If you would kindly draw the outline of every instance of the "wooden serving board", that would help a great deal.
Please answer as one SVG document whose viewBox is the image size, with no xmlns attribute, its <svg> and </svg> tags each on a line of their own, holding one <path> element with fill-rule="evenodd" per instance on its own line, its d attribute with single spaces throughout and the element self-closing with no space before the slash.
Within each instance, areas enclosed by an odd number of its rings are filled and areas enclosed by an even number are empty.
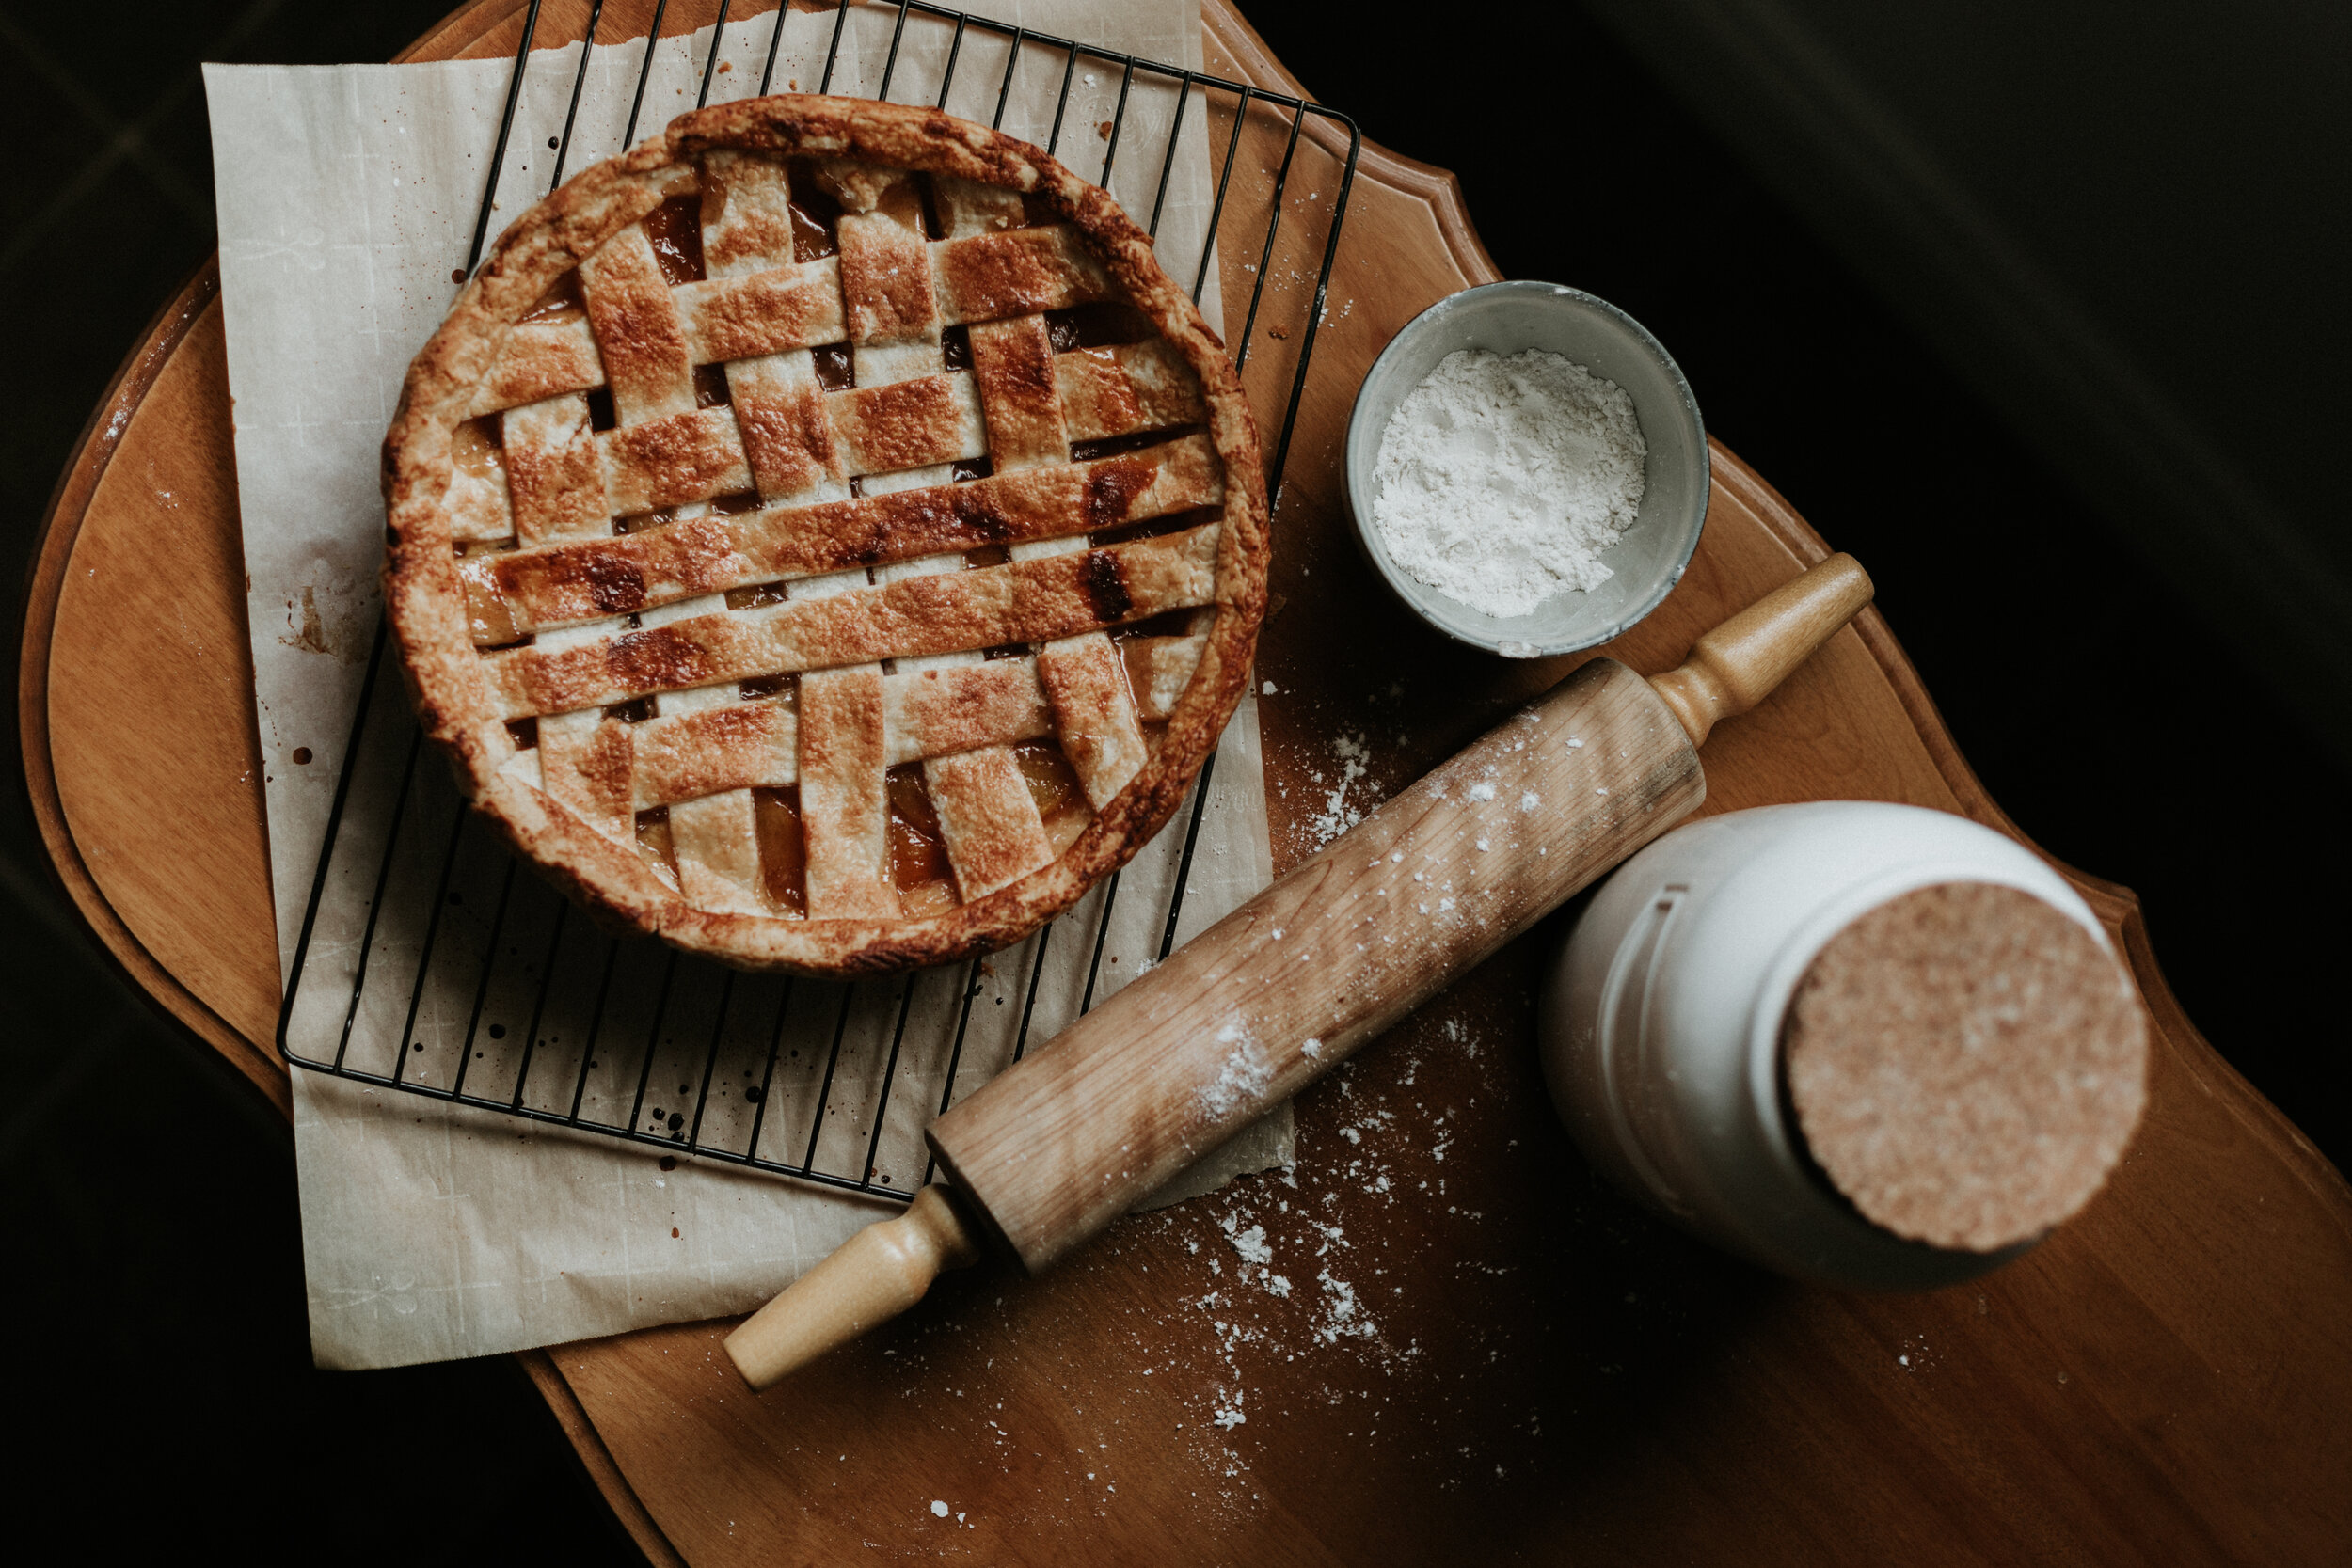
<svg viewBox="0 0 2352 1568">
<path fill-rule="evenodd" d="M 1860 1297 L 1799 1288 L 1735 1263 L 1647 1219 L 1583 1169 L 1549 1111 L 1533 1063 L 1530 989 L 1557 926 L 1515 945 L 1300 1101 L 1297 1170 L 1119 1227 L 1073 1264 L 1037 1282 L 985 1270 L 950 1281 L 908 1318 L 762 1398 L 746 1393 L 718 1348 L 729 1323 L 682 1324 L 522 1357 L 618 1513 L 656 1560 L 707 1563 L 946 1556 L 990 1562 L 2313 1561 L 2352 1548 L 2352 1193 L 2335 1170 L 2201 1040 L 2164 988 L 2130 893 L 2074 874 L 2129 957 L 2157 1027 L 2150 1115 L 2116 1181 L 2076 1224 L 1982 1284 L 1926 1296 Z M 22 676 L 23 739 L 36 811 L 62 880 L 103 943 L 148 992 L 284 1108 L 288 1090 L 271 1041 L 278 993 L 215 277 L 209 270 L 167 309 L 103 401 L 61 489 L 32 586 Z M 1573 663 L 1504 664 L 1443 642 L 1390 603 L 1345 537 L 1338 454 L 1354 388 L 1375 354 L 1412 313 L 1494 273 L 1447 174 L 1366 147 L 1277 518 L 1277 604 L 1261 657 L 1278 862 L 1300 859 L 1346 808 L 1366 806 L 1422 772 Z M 1870 611 L 1756 713 L 1720 727 L 1705 752 L 1711 811 L 1823 797 L 1909 800 L 2015 831 L 1971 776 L 1883 621 Z M 1646 673 L 1671 665 L 1697 632 L 1826 552 L 1821 540 L 1754 473 L 1719 447 L 1706 539 L 1677 594 L 1611 652 Z M 1294 177 L 1282 290 L 1307 287 L 1337 165 L 1314 143 Z M 483 0 L 418 43 L 413 58 L 511 53 L 520 0 Z M 1225 0 L 1204 0 L 1212 71 L 1298 90 Z M 1248 382 L 1270 428 L 1297 339 L 1256 341 Z M 1226 234 L 1227 297 L 1247 298 L 1257 235 Z M 1243 158 L 1261 179 L 1280 149 L 1253 125 Z M 583 7 L 548 3 L 549 37 L 578 36 Z M 616 2 L 605 36 L 645 20 Z"/>
</svg>

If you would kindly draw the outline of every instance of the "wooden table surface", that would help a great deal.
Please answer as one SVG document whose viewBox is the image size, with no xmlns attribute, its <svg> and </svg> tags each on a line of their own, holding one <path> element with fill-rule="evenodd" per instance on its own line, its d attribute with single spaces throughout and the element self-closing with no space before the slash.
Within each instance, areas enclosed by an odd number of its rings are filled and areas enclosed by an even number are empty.
<svg viewBox="0 0 2352 1568">
<path fill-rule="evenodd" d="M 910 1317 L 762 1398 L 747 1394 L 718 1350 L 727 1323 L 679 1324 L 522 1357 L 626 1526 L 655 1560 L 837 1562 L 873 1553 L 1010 1562 L 2322 1561 L 2352 1556 L 2352 1190 L 2198 1035 L 2166 990 L 2130 893 L 2070 872 L 2125 950 L 2157 1025 L 2149 1117 L 2115 1181 L 2079 1221 L 1982 1283 L 1925 1296 L 1855 1296 L 1797 1287 L 1734 1262 L 1657 1224 L 1592 1178 L 1553 1119 L 1533 1059 L 1530 988 L 1557 924 L 1511 947 L 1298 1102 L 1298 1166 L 1118 1227 L 1080 1259 L 1036 1282 L 987 1269 L 950 1280 Z M 208 271 L 166 309 L 103 403 L 61 489 L 31 589 L 21 678 L 23 742 L 37 814 L 63 882 L 103 942 L 148 993 L 285 1108 L 286 1072 L 270 1045 L 278 996 L 215 275 Z M 1276 603 L 1260 660 L 1278 864 L 1308 853 L 1336 805 L 1364 807 L 1415 777 L 1574 662 L 1501 663 L 1442 642 L 1388 602 L 1345 539 L 1338 451 L 1355 386 L 1375 353 L 1427 302 L 1495 275 L 1445 174 L 1366 147 L 1277 518 Z M 1909 800 L 2016 832 L 1973 779 L 1883 619 L 1868 611 L 1758 712 L 1721 726 L 1706 750 L 1710 811 L 1825 797 Z M 1694 634 L 1827 549 L 1772 489 L 1720 446 L 1705 542 L 1677 594 L 1611 653 L 1647 673 L 1675 663 Z M 1337 166 L 1327 146 L 1301 150 L 1268 309 L 1308 286 Z M 512 53 L 521 0 L 483 0 L 421 40 L 411 58 Z M 1296 90 L 1225 0 L 1203 0 L 1212 71 Z M 1248 382 L 1270 427 L 1299 340 L 1277 316 L 1255 345 Z M 1289 1293 L 1237 1278 L 1252 1226 Z M 1255 245 L 1226 235 L 1227 297 L 1246 298 Z M 578 37 L 585 7 L 548 0 L 548 37 Z M 603 37 L 645 20 L 615 0 Z M 1248 169 L 1272 130 L 1245 134 Z"/>
</svg>

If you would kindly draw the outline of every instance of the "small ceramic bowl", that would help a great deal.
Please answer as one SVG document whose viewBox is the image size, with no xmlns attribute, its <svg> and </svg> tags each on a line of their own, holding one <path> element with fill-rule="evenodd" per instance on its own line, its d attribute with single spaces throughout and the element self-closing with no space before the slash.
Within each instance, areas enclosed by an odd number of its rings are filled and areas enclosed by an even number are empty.
<svg viewBox="0 0 2352 1568">
<path fill-rule="evenodd" d="M 1360 547 L 1394 594 L 1425 622 L 1460 641 L 1508 657 L 1534 657 L 1574 652 L 1615 638 L 1651 611 L 1677 584 L 1698 542 L 1709 497 L 1708 451 L 1699 409 L 1678 367 L 1654 337 L 1619 309 L 1573 288 L 1535 281 L 1506 281 L 1469 289 L 1438 302 L 1409 322 L 1378 356 L 1359 389 L 1349 422 L 1344 457 L 1349 504 Z M 1374 523 L 1380 440 L 1397 406 L 1449 354 L 1472 347 L 1508 355 L 1533 348 L 1559 354 L 1629 393 L 1647 448 L 1645 487 L 1635 524 L 1601 558 L 1615 575 L 1594 591 L 1563 590 L 1522 616 L 1486 615 L 1416 579 L 1391 558 Z"/>
</svg>

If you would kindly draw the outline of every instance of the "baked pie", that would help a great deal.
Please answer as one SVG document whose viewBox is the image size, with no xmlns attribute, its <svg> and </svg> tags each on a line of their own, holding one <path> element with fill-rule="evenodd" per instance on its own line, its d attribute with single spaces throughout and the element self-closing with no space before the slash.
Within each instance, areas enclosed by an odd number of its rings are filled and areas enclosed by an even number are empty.
<svg viewBox="0 0 2352 1568">
<path fill-rule="evenodd" d="M 862 101 L 790 94 L 710 107 L 566 183 L 506 231 L 411 368 L 385 447 L 388 616 L 422 721 L 479 808 L 596 913 L 741 965 L 851 974 L 947 960 L 1006 944 L 1071 905 L 1167 822 L 1240 698 L 1264 602 L 1268 517 L 1258 436 L 1225 349 L 1113 199 L 1030 145 L 938 112 Z"/>
</svg>

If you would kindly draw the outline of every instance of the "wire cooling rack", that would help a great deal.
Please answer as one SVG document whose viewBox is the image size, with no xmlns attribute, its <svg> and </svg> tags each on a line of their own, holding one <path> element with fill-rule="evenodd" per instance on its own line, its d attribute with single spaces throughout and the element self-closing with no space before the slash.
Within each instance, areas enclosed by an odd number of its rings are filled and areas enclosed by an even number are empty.
<svg viewBox="0 0 2352 1568">
<path fill-rule="evenodd" d="M 1149 874 L 1152 849 L 1020 945 L 964 965 L 848 984 L 739 973 L 647 940 L 607 935 L 532 875 L 469 810 L 423 741 L 387 658 L 379 625 L 288 980 L 278 1045 L 291 1065 L 357 1082 L 882 1197 L 909 1198 L 932 1174 L 919 1133 L 931 1117 L 1092 1005 L 1106 972 L 1131 974 L 1175 945 L 1212 784 L 1207 765 Z M 914 0 L 879 8 L 891 25 L 877 97 L 946 105 L 969 41 L 993 37 L 1007 49 L 993 104 L 1000 126 L 1021 72 L 1058 76 L 1047 150 L 1060 153 L 1074 79 L 1117 72 L 1116 109 L 1090 132 L 1104 144 L 1099 169 L 1073 151 L 1064 158 L 1104 185 L 1120 154 L 1160 160 L 1146 227 L 1157 237 L 1188 115 L 1200 117 L 1216 172 L 1206 233 L 1243 255 L 1252 284 L 1231 341 L 1255 402 L 1283 399 L 1268 484 L 1278 499 L 1362 139 L 1352 119 L 1311 102 Z M 477 265 L 489 232 L 545 0 L 529 0 L 466 268 Z M 777 8 L 755 91 L 770 91 L 787 28 L 830 28 L 818 91 L 831 90 L 853 7 L 802 10 Z M 1173 87 L 1175 107 L 1162 148 L 1125 146 L 1136 84 Z M 949 30 L 935 88 L 899 72 L 911 29 Z M 634 144 L 670 7 L 658 0 L 620 146 Z M 580 49 L 548 189 L 563 180 L 593 52 Z M 731 0 L 720 0 L 697 76 L 699 107 L 718 83 Z M 1250 369 L 1262 315 L 1288 362 Z M 631 41 L 598 35 L 606 0 L 592 0 L 583 34 L 588 46 Z M 1200 300 L 1217 251 L 1203 242 L 1190 287 Z M 1296 198 L 1293 175 L 1313 162 L 1312 198 Z M 1306 279 L 1312 288 L 1268 288 L 1269 278 Z"/>
</svg>

